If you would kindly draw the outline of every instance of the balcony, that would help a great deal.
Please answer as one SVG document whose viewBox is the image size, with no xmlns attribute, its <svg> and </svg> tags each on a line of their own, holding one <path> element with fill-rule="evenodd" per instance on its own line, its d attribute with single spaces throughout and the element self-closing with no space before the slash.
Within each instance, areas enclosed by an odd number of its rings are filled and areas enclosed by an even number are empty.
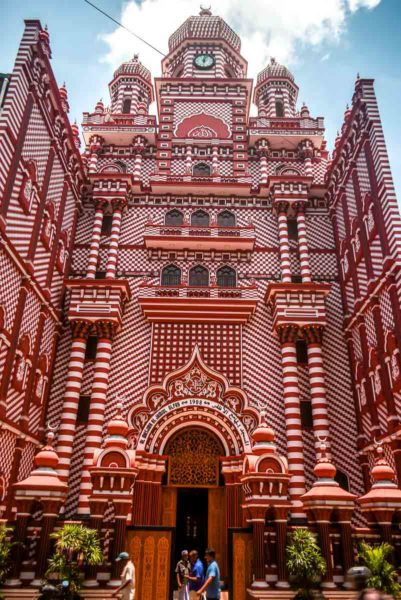
<svg viewBox="0 0 401 600">
<path fill-rule="evenodd" d="M 123 311 L 125 303 L 130 299 L 130 290 L 128 281 L 120 279 L 72 279 L 65 282 L 66 287 L 71 293 L 69 308 L 67 317 L 70 321 L 77 320 L 83 320 L 93 322 L 104 320 L 117 323 L 119 328 L 121 327 Z"/>
<path fill-rule="evenodd" d="M 276 117 L 258 117 L 250 118 L 249 123 L 249 140 L 251 145 L 254 145 L 259 139 L 268 137 L 271 149 L 294 149 L 300 142 L 306 138 L 312 141 L 314 146 L 320 149 L 324 138 L 324 119 L 320 117 L 316 119 L 309 117 L 303 117 L 297 117 L 280 118 Z"/>
<path fill-rule="evenodd" d="M 215 196 L 242 195 L 247 196 L 251 191 L 251 178 L 249 174 L 237 177 L 207 176 L 196 177 L 191 175 L 178 175 L 156 174 L 151 176 L 150 181 L 151 188 L 154 193 L 187 194 L 203 195 L 211 193 Z"/>
<path fill-rule="evenodd" d="M 165 286 L 143 282 L 140 287 L 138 300 L 144 315 L 150 322 L 189 322 L 232 323 L 246 323 L 256 310 L 257 300 L 257 289 L 255 284 L 247 286 L 241 286 L 230 288 L 220 288 L 216 286 L 194 287 L 183 284 L 176 286 Z"/>
<path fill-rule="evenodd" d="M 326 283 L 279 283 L 270 283 L 267 288 L 265 298 L 266 304 L 271 307 L 273 315 L 273 329 L 285 325 L 296 325 L 300 326 L 315 325 L 326 326 L 326 320 L 325 298 L 330 291 L 330 284 Z"/>
<path fill-rule="evenodd" d="M 250 252 L 254 249 L 255 241 L 255 229 L 254 225 L 250 225 L 243 227 L 234 226 L 232 227 L 222 227 L 217 225 L 205 226 L 192 226 L 187 224 L 175 226 L 159 225 L 148 222 L 145 226 L 144 242 L 147 249 L 178 251 L 182 250 L 199 251 L 244 252 Z"/>
<path fill-rule="evenodd" d="M 82 132 L 85 144 L 89 144 L 90 138 L 94 135 L 99 135 L 104 139 L 106 144 L 111 144 L 123 146 L 127 146 L 131 144 L 134 137 L 140 135 L 147 139 L 148 143 L 155 144 L 156 126 L 156 117 L 151 115 L 129 115 L 125 114 L 95 113 L 83 113 Z"/>
</svg>

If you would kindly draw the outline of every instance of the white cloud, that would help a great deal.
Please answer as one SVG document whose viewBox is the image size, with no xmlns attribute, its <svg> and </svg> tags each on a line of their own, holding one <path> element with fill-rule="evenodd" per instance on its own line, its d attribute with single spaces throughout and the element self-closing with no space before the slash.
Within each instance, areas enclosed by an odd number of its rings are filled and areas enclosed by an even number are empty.
<svg viewBox="0 0 401 600">
<path fill-rule="evenodd" d="M 330 53 L 327 53 L 325 54 L 321 57 L 320 62 L 324 62 L 328 60 L 330 57 Z"/>
<path fill-rule="evenodd" d="M 336 43 L 344 32 L 351 16 L 361 8 L 374 9 L 382 0 L 279 0 L 215 0 L 212 6 L 213 14 L 221 15 L 240 36 L 242 41 L 242 53 L 249 63 L 248 75 L 253 78 L 267 63 L 270 56 L 275 56 L 277 60 L 290 66 L 297 62 L 297 54 L 300 48 L 311 47 L 318 48 Z M 139 4 L 131 0 L 123 6 L 120 18 L 123 25 L 130 29 L 164 52 L 168 50 L 167 39 L 189 15 L 199 14 L 199 0 L 144 0 Z M 112 34 L 100 36 L 108 44 L 109 50 L 102 60 L 115 68 L 125 60 L 130 59 L 135 52 L 139 52 L 141 62 L 151 70 L 154 77 L 160 75 L 160 64 L 161 56 L 121 28 L 117 28 Z"/>
</svg>

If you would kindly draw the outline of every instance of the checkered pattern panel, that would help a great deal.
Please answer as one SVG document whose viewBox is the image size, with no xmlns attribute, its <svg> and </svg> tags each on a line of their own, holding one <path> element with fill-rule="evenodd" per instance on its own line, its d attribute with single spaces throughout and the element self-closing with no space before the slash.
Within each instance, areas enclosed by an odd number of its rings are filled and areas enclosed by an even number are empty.
<svg viewBox="0 0 401 600">
<path fill-rule="evenodd" d="M 358 327 L 353 327 L 351 331 L 352 335 L 353 349 L 354 347 L 355 356 L 358 361 L 362 360 L 362 354 L 361 339 L 359 329 Z"/>
<path fill-rule="evenodd" d="M 150 371 L 150 379 L 151 383 L 161 382 L 168 373 L 175 370 L 184 365 L 189 361 L 196 345 L 198 346 L 203 359 L 212 369 L 223 374 L 232 385 L 241 385 L 241 333 L 239 325 L 198 323 L 155 323 L 153 327 L 152 346 L 152 355 Z"/>
<path fill-rule="evenodd" d="M 353 183 L 352 178 L 349 178 L 346 183 L 345 187 L 346 193 L 346 201 L 350 219 L 352 219 L 358 215 L 355 196 Z"/>
<path fill-rule="evenodd" d="M 313 249 L 328 248 L 333 249 L 335 248 L 335 244 L 332 225 L 329 217 L 327 214 L 319 215 L 314 214 L 308 210 L 305 219 L 308 247 L 311 251 Z"/>
<path fill-rule="evenodd" d="M 366 327 L 368 342 L 370 347 L 376 347 L 377 343 L 376 330 L 374 318 L 371 309 L 370 311 L 369 309 L 365 311 L 365 316 L 364 314 Z"/>
<path fill-rule="evenodd" d="M 64 328 L 59 340 L 57 347 L 56 359 L 53 371 L 53 377 L 51 384 L 47 420 L 53 425 L 58 424 L 60 419 L 62 407 L 65 384 L 68 371 L 68 364 L 70 355 L 71 341 L 71 331 L 68 324 Z"/>
<path fill-rule="evenodd" d="M 186 166 L 185 159 L 177 158 L 173 158 L 171 162 L 171 174 L 181 176 L 185 175 L 186 171 Z M 202 157 L 202 162 L 207 162 L 203 159 Z"/>
<path fill-rule="evenodd" d="M 363 485 L 360 470 L 355 460 L 357 454 L 356 443 L 356 425 L 354 403 L 351 388 L 351 378 L 347 350 L 342 328 L 342 315 L 339 285 L 333 282 L 331 291 L 326 300 L 327 312 L 327 324 L 323 338 L 323 351 L 328 405 L 333 458 L 338 469 L 347 474 L 350 482 L 350 490 L 354 493 L 361 495 L 363 491 Z"/>
<path fill-rule="evenodd" d="M 33 108 L 23 148 L 22 155 L 25 161 L 35 160 L 37 165 L 38 185 L 42 185 L 47 163 L 50 147 L 50 138 L 45 124 L 36 103 Z"/>
<path fill-rule="evenodd" d="M 376 402 L 377 411 L 379 422 L 380 428 L 382 432 L 386 432 L 388 429 L 388 419 L 387 421 L 388 414 L 387 407 L 385 402 L 381 401 L 382 402 Z"/>
<path fill-rule="evenodd" d="M 392 308 L 391 301 L 389 293 L 386 288 L 379 296 L 379 300 L 381 312 L 382 319 L 384 326 L 385 330 L 390 330 L 394 328 L 394 314 Z"/>
<path fill-rule="evenodd" d="M 309 260 L 312 276 L 312 278 L 326 278 L 331 279 L 337 277 L 337 258 L 334 250 L 331 252 L 326 252 L 318 251 L 309 253 Z"/>
<path fill-rule="evenodd" d="M 361 259 L 357 265 L 357 275 L 359 286 L 360 296 L 364 297 L 367 293 L 368 278 L 366 268 L 366 264 L 364 259 Z"/>
<path fill-rule="evenodd" d="M 13 461 L 16 438 L 15 434 L 8 430 L 3 429 L 0 433 L 1 452 L 0 455 L 0 471 L 4 474 L 6 486 L 7 486 Z"/>
<path fill-rule="evenodd" d="M 20 481 L 25 479 L 30 473 L 32 469 L 34 457 L 37 449 L 35 445 L 31 443 L 27 443 L 25 447 L 22 452 L 20 466 L 17 480 Z"/>
<path fill-rule="evenodd" d="M 76 271 L 86 273 L 87 268 L 88 264 L 89 248 L 88 246 L 83 247 L 81 246 L 75 246 L 73 251 L 72 258 L 72 265 L 71 267 L 73 272 Z"/>
<path fill-rule="evenodd" d="M 359 184 L 362 196 L 371 191 L 370 182 L 366 160 L 365 156 L 362 151 L 357 158 L 357 171 Z"/>
<path fill-rule="evenodd" d="M 1 276 L 0 299 L 0 303 L 5 306 L 5 328 L 11 330 L 14 318 L 15 311 L 20 288 L 19 282 L 21 281 L 19 273 L 14 264 L 6 254 L 5 252 L 1 251 L 0 254 L 0 270 Z"/>
<path fill-rule="evenodd" d="M 316 161 L 313 161 L 312 165 L 312 169 L 314 178 L 314 183 L 317 184 L 324 184 L 325 180 L 325 176 L 327 169 L 327 159 L 326 159 L 321 158 Z"/>
<path fill-rule="evenodd" d="M 227 126 L 231 129 L 232 115 L 232 105 L 228 102 L 200 102 L 176 101 L 174 104 L 174 128 L 187 117 L 197 114 L 202 114 L 202 113 L 222 119 Z"/>
</svg>

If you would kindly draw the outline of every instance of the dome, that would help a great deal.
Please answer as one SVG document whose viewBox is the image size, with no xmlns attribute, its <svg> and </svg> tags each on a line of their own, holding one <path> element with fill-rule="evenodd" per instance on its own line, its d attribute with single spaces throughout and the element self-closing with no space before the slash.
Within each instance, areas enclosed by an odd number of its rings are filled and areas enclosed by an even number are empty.
<svg viewBox="0 0 401 600">
<path fill-rule="evenodd" d="M 221 17 L 213 16 L 209 8 L 202 8 L 198 16 L 190 16 L 170 37 L 168 43 L 170 53 L 174 50 L 184 41 L 188 39 L 195 40 L 204 39 L 209 42 L 215 39 L 223 40 L 236 51 L 239 52 L 241 47 L 241 42 L 239 37 L 228 25 Z"/>
<path fill-rule="evenodd" d="M 150 83 L 151 81 L 151 74 L 149 70 L 140 62 L 137 54 L 135 54 L 133 58 L 128 61 L 123 63 L 114 73 L 114 78 L 124 74 L 131 75 L 137 75 L 141 77 L 146 81 Z"/>
<path fill-rule="evenodd" d="M 290 71 L 284 66 L 278 63 L 275 58 L 271 58 L 270 62 L 266 68 L 258 74 L 257 79 L 257 85 L 261 84 L 268 79 L 286 78 L 293 82 L 294 81 L 294 77 Z"/>
</svg>

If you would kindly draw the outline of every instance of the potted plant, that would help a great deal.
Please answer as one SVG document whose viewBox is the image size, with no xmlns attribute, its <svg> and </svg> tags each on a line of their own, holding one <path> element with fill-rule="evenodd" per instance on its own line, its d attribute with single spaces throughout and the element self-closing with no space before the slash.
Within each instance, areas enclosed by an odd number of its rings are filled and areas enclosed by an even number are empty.
<svg viewBox="0 0 401 600">
<path fill-rule="evenodd" d="M 359 546 L 358 562 L 368 568 L 370 572 L 370 576 L 367 581 L 367 587 L 376 589 L 395 598 L 400 598 L 401 587 L 397 579 L 397 569 L 386 559 L 393 553 L 393 547 L 387 543 L 383 543 L 377 546 L 373 546 L 363 541 Z"/>
<path fill-rule="evenodd" d="M 84 575 L 84 567 L 88 565 L 95 566 L 101 564 L 103 559 L 100 543 L 97 531 L 93 529 L 85 527 L 79 524 L 65 524 L 61 529 L 50 535 L 55 541 L 55 546 L 54 553 L 48 561 L 49 565 L 46 573 L 46 577 L 53 580 L 56 577 L 59 582 L 68 582 L 68 589 L 72 598 L 80 598 L 79 593 Z"/>
<path fill-rule="evenodd" d="M 287 566 L 289 574 L 289 580 L 293 589 L 297 590 L 296 598 L 307 599 L 313 597 L 313 590 L 319 586 L 322 577 L 326 571 L 326 563 L 321 553 L 320 547 L 316 541 L 315 536 L 308 530 L 301 528 L 295 530 L 290 536 L 290 541 L 287 547 Z"/>
<path fill-rule="evenodd" d="M 12 542 L 10 538 L 13 528 L 7 527 L 4 523 L 0 525 L 0 585 L 2 585 L 5 581 L 8 573 L 11 567 L 11 551 L 16 542 Z M 0 592 L 0 598 L 3 598 L 3 596 Z"/>
</svg>

